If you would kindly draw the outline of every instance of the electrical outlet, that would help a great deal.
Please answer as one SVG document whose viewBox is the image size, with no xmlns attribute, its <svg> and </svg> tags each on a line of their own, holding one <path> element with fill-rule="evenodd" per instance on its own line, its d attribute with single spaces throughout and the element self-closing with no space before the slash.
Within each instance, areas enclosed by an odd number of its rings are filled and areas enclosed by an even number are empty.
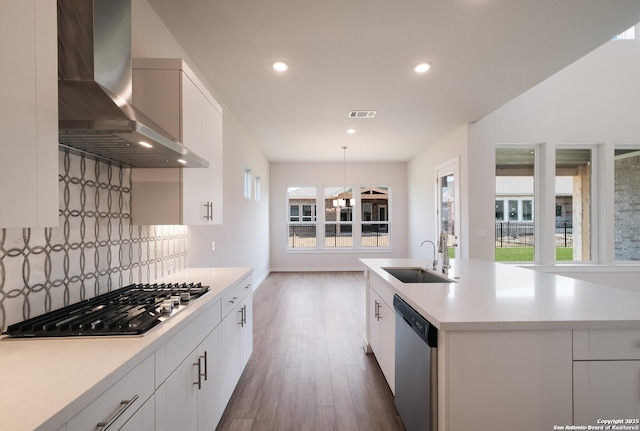
<svg viewBox="0 0 640 431">
<path fill-rule="evenodd" d="M 211 244 L 211 251 L 214 252 L 216 248 L 215 243 L 215 241 L 212 241 Z"/>
</svg>

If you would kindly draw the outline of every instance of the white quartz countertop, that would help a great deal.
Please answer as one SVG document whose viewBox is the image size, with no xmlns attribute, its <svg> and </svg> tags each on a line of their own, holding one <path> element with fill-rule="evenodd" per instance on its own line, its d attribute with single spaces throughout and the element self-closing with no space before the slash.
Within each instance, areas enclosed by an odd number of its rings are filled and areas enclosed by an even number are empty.
<svg viewBox="0 0 640 431">
<path fill-rule="evenodd" d="M 37 430 L 56 431 L 91 402 L 96 397 L 106 390 L 190 322 L 217 302 L 223 291 L 250 273 L 252 268 L 190 268 L 154 281 L 161 282 L 199 282 L 210 287 L 210 291 L 177 314 L 140 337 L 87 337 L 24 339 L 9 340 L 4 337 L 0 340 L 0 430 L 27 431 Z"/>
<path fill-rule="evenodd" d="M 640 328 L 640 293 L 596 284 L 516 266 L 487 261 L 468 259 L 451 259 L 452 267 L 446 277 L 457 282 L 419 284 L 403 283 L 386 272 L 383 268 L 392 267 L 402 268 L 425 267 L 425 259 L 360 259 L 364 265 L 388 283 L 396 293 L 440 330 L 488 330 L 545 329 Z"/>
</svg>

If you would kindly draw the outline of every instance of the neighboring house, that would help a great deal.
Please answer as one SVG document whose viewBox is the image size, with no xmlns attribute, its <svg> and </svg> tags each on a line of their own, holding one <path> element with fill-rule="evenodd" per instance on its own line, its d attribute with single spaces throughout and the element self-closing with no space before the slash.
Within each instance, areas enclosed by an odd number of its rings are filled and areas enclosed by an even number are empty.
<svg viewBox="0 0 640 431">
<path fill-rule="evenodd" d="M 495 218 L 496 222 L 510 221 L 525 222 L 533 222 L 534 218 L 534 182 L 533 177 L 527 176 L 496 176 Z M 556 177 L 556 223 L 572 223 L 573 181 L 573 177 Z"/>
</svg>

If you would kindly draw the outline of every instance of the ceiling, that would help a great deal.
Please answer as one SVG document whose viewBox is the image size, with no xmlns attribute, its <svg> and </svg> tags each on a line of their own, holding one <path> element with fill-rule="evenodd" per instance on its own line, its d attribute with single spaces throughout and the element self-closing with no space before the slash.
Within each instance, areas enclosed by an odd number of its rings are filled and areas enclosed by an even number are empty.
<svg viewBox="0 0 640 431">
<path fill-rule="evenodd" d="M 347 161 L 407 161 L 466 123 L 474 122 L 640 21 L 640 0 L 401 0 L 148 0 L 202 73 L 270 161 L 343 161 L 343 146 L 348 146 Z M 374 119 L 347 118 L 350 110 L 377 110 Z M 285 73 L 276 73 L 270 66 L 276 60 L 286 61 L 292 67 Z M 422 61 L 433 64 L 428 73 L 419 76 L 411 68 Z M 348 128 L 358 129 L 354 135 L 346 134 Z"/>
</svg>

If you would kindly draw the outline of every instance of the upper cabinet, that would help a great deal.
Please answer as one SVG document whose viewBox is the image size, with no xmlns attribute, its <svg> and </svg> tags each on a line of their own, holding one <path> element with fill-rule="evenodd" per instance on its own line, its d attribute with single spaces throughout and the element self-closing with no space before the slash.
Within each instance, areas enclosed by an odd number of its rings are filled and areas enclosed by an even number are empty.
<svg viewBox="0 0 640 431">
<path fill-rule="evenodd" d="M 2 84 L 0 91 L 0 131 L 2 138 L 0 145 L 0 228 L 58 226 L 58 116 L 57 83 L 57 11 L 55 0 L 1 0 L 0 5 L 0 55 L 3 59 L 0 63 L 0 77 Z"/>
<path fill-rule="evenodd" d="M 222 108 L 182 59 L 133 59 L 133 104 L 195 153 L 209 161 L 209 168 L 132 169 L 132 223 L 136 225 L 189 225 L 222 224 Z"/>
</svg>

